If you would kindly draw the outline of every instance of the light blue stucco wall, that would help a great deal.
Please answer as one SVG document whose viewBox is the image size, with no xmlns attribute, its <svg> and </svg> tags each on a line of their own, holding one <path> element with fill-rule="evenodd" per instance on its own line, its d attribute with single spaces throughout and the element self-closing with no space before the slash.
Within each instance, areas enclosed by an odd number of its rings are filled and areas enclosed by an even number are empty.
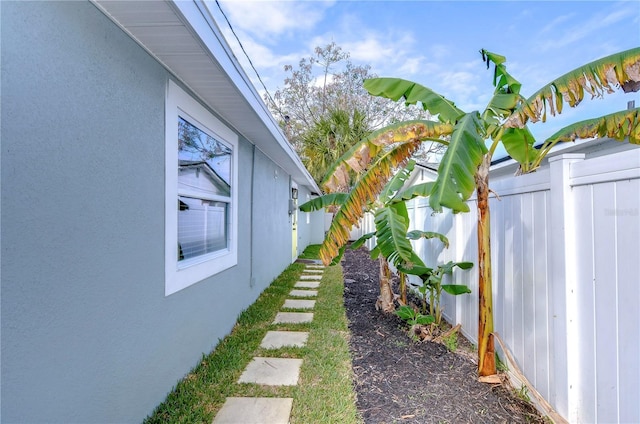
<svg viewBox="0 0 640 424">
<path fill-rule="evenodd" d="M 288 213 L 290 187 L 289 176 L 284 170 L 274 163 L 258 149 L 255 149 L 255 166 L 253 172 L 253 190 L 254 196 L 253 211 L 253 221 L 251 238 L 253 245 L 252 256 L 254 275 L 268 276 L 268 281 L 259 284 L 259 289 L 263 289 L 282 271 L 283 267 L 279 264 L 292 262 L 292 238 L 290 217 Z M 240 164 L 240 172 L 243 173 L 243 166 Z M 284 227 L 288 231 L 281 231 Z M 249 161 L 246 166 L 249 170 Z"/>
<path fill-rule="evenodd" d="M 298 210 L 299 234 L 298 241 L 300 248 L 300 254 L 308 244 L 321 244 L 324 239 L 324 211 L 304 212 Z M 310 191 L 301 188 L 299 195 L 298 204 L 299 206 L 315 197 Z"/>
<path fill-rule="evenodd" d="M 242 137 L 239 146 L 239 242 L 238 265 L 168 297 L 164 296 L 165 94 L 170 74 L 89 2 L 1 2 L 1 226 L 1 420 L 6 423 L 141 422 L 191 368 L 229 332 L 238 316 L 291 261 L 291 235 L 288 211 L 289 176 Z"/>
</svg>

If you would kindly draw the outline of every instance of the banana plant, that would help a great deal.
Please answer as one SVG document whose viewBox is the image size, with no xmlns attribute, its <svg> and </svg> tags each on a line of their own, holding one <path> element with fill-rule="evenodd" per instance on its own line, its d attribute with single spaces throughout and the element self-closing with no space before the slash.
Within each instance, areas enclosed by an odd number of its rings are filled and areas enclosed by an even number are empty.
<svg viewBox="0 0 640 424">
<path fill-rule="evenodd" d="M 426 273 L 418 275 L 423 283 L 418 286 L 418 291 L 422 296 L 422 313 L 427 314 L 427 296 L 429 299 L 429 315 L 434 316 L 434 324 L 440 325 L 442 318 L 442 308 L 440 304 L 442 291 L 455 296 L 463 294 L 472 293 L 468 286 L 461 284 L 441 284 L 445 275 L 452 275 L 455 267 L 465 270 L 469 269 L 473 267 L 473 263 L 469 262 L 459 262 L 449 261 L 448 263 L 440 265 Z"/>
<path fill-rule="evenodd" d="M 404 239 L 401 232 L 391 234 L 387 232 L 388 225 L 386 217 L 382 214 L 378 215 L 378 210 L 375 217 L 376 231 L 365 234 L 351 244 L 351 248 L 356 249 L 362 245 L 368 240 L 375 237 L 382 244 L 376 244 L 371 251 L 372 259 L 380 258 L 381 262 L 381 279 L 384 274 L 390 282 L 391 272 L 388 266 L 390 260 L 395 266 L 400 279 L 399 289 L 400 293 L 399 304 L 407 305 L 407 289 L 406 278 L 408 274 L 415 275 L 420 277 L 433 271 L 425 265 L 420 257 L 412 250 L 410 254 L 411 260 L 410 265 L 400 260 L 399 252 L 394 245 L 398 243 L 404 245 L 408 241 L 422 238 L 429 239 L 439 239 L 447 248 L 449 244 L 447 237 L 442 234 L 435 232 L 427 232 L 415 230 L 406 233 Z M 387 312 L 392 312 L 396 309 L 393 303 L 394 295 L 390 294 L 388 297 L 380 295 L 377 306 Z M 403 223 L 409 223 L 409 218 L 405 205 L 400 211 Z M 408 243 L 407 249 L 412 249 L 411 243 Z M 406 227 L 397 230 L 406 232 Z M 378 219 L 379 215 L 383 218 Z"/>
<path fill-rule="evenodd" d="M 446 207 L 456 213 L 470 211 L 466 201 L 475 190 L 477 198 L 478 222 L 477 228 L 479 289 L 478 372 L 482 377 L 496 373 L 492 310 L 489 195 L 489 170 L 494 152 L 501 143 L 512 158 L 519 162 L 522 172 L 533 172 L 555 143 L 586 137 L 606 136 L 619 140 L 628 139 L 631 143 L 640 144 L 640 108 L 624 111 L 585 121 L 563 128 L 538 147 L 526 124 L 561 113 L 565 104 L 575 108 L 588 92 L 594 98 L 619 89 L 629 92 L 640 90 L 640 48 L 635 48 L 591 62 L 554 80 L 527 98 L 520 94 L 521 85 L 505 68 L 506 57 L 484 50 L 479 51 L 488 68 L 493 64 L 493 95 L 484 111 L 464 112 L 451 101 L 432 90 L 414 82 L 396 78 L 376 78 L 365 81 L 364 86 L 372 95 L 385 97 L 395 101 L 402 99 L 408 104 L 421 104 L 423 109 L 438 117 L 439 122 L 423 121 L 399 122 L 375 132 L 355 145 L 336 162 L 323 183 L 325 190 L 331 192 L 341 185 L 352 171 L 362 175 L 337 213 L 320 250 L 323 261 L 330 261 L 347 241 L 348 231 L 362 216 L 366 205 L 378 196 L 395 169 L 402 166 L 423 142 L 438 142 L 447 146 L 440 165 L 437 178 L 429 194 L 429 205 L 437 213 Z M 409 269 L 413 260 L 408 249 L 398 252 L 398 258 Z"/>
<path fill-rule="evenodd" d="M 432 188 L 432 183 L 424 183 L 413 186 L 403 191 L 403 186 L 413 170 L 415 165 L 415 161 L 409 161 L 404 168 L 398 170 L 381 191 L 375 200 L 366 205 L 366 211 L 374 214 L 374 219 L 376 231 L 363 235 L 351 245 L 352 250 L 357 248 L 375 236 L 377 245 L 371 250 L 371 258 L 379 260 L 380 270 L 380 292 L 376 306 L 386 312 L 393 312 L 395 308 L 395 296 L 392 291 L 390 263 L 396 267 L 403 266 L 407 273 L 414 273 L 418 270 L 428 269 L 413 250 L 410 240 L 421 238 L 438 238 L 448 247 L 448 241 L 444 235 L 433 232 L 408 231 L 409 217 L 405 202 L 418 196 L 426 196 Z M 331 193 L 313 199 L 301 205 L 299 209 L 304 212 L 309 212 L 339 206 L 339 212 L 349 199 L 349 193 Z M 339 249 L 332 263 L 339 261 L 343 252 L 344 244 Z M 408 266 L 404 258 L 411 258 L 411 266 L 407 270 Z M 406 291 L 401 286 L 401 291 L 404 295 L 406 304 Z"/>
</svg>

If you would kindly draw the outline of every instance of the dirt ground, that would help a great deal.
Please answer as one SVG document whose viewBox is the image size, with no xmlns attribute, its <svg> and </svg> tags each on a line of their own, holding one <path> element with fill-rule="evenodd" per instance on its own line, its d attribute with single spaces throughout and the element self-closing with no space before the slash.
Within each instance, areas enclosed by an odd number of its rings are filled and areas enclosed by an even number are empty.
<svg viewBox="0 0 640 424">
<path fill-rule="evenodd" d="M 345 281 L 344 299 L 351 335 L 350 343 L 357 395 L 357 406 L 366 423 L 545 423 L 534 408 L 514 394 L 513 390 L 500 385 L 491 385 L 477 382 L 477 367 L 470 352 L 470 343 L 459 336 L 459 347 L 454 354 L 443 345 L 430 342 L 415 342 L 407 335 L 407 326 L 394 314 L 385 314 L 374 309 L 378 293 L 378 262 L 371 260 L 367 249 L 361 248 L 355 251 L 347 249 L 342 263 Z"/>
</svg>

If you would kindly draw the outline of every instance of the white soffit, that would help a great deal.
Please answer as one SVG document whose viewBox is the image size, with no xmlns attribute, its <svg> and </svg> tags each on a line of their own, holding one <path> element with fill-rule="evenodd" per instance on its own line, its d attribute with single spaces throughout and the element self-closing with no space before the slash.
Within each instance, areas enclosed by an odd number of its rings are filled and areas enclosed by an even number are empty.
<svg viewBox="0 0 640 424">
<path fill-rule="evenodd" d="M 239 132 L 291 175 L 296 182 L 307 186 L 313 191 L 319 191 L 317 186 L 293 149 L 287 141 L 253 86 L 235 58 L 220 31 L 202 3 L 197 0 L 185 1 L 157 0 L 133 1 L 92 0 L 94 4 L 194 92 L 210 107 Z"/>
</svg>

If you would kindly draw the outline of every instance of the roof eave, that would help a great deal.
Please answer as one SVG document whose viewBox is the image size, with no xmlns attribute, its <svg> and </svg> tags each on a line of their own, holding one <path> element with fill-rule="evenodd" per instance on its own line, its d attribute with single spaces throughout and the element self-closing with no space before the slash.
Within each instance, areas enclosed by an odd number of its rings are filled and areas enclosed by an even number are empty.
<svg viewBox="0 0 640 424">
<path fill-rule="evenodd" d="M 178 0 L 130 1 L 91 0 L 95 5 L 157 60 L 170 72 L 197 95 L 199 99 L 217 113 L 239 133 L 292 176 L 293 180 L 315 192 L 321 191 L 282 132 L 234 55 L 212 16 L 204 3 L 200 0 L 182 1 Z M 169 38 L 173 32 L 177 35 L 168 43 L 160 40 Z M 187 66 L 189 61 L 199 66 Z"/>
</svg>

